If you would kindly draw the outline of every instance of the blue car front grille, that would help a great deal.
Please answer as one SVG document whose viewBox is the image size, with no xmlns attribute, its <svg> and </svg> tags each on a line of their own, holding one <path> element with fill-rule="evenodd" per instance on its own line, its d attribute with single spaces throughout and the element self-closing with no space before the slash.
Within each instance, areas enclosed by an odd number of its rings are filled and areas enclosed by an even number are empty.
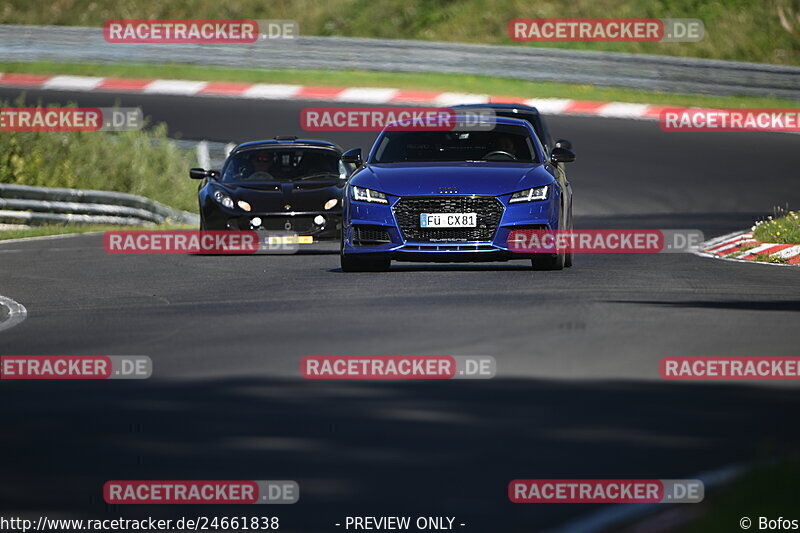
<svg viewBox="0 0 800 533">
<path fill-rule="evenodd" d="M 496 197 L 449 196 L 413 197 L 402 198 L 393 206 L 394 214 L 404 239 L 410 242 L 489 242 L 493 240 L 505 208 Z M 477 225 L 473 228 L 420 228 L 420 213 L 472 213 L 477 213 Z"/>
</svg>

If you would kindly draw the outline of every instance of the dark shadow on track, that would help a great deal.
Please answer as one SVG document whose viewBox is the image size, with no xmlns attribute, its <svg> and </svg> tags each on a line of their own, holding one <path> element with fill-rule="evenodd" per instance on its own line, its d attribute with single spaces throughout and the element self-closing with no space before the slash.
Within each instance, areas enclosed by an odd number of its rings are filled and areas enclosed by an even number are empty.
<svg viewBox="0 0 800 533">
<path fill-rule="evenodd" d="M 3 476 L 0 497 L 3 514 L 27 513 L 98 518 L 199 515 L 278 515 L 287 531 L 338 531 L 333 525 L 348 515 L 449 515 L 469 525 L 463 531 L 506 533 L 539 530 L 595 510 L 593 506 L 510 505 L 505 494 L 508 482 L 516 478 L 681 478 L 728 464 L 796 450 L 800 436 L 800 426 L 791 422 L 800 405 L 796 390 L 739 386 L 691 385 L 650 382 L 570 382 L 512 379 L 434 382 L 328 382 L 246 378 L 209 381 L 87 382 L 2 382 L 3 437 L 0 443 Z M 293 479 L 301 483 L 301 502 L 294 506 L 109 506 L 102 502 L 102 483 L 115 479 Z"/>
<path fill-rule="evenodd" d="M 530 261 L 528 259 L 526 263 L 515 262 L 496 262 L 474 263 L 447 263 L 425 262 L 414 263 L 404 262 L 393 262 L 389 270 L 381 273 L 386 274 L 405 272 L 481 272 L 504 271 L 531 271 Z M 340 268 L 327 270 L 333 273 L 344 273 Z"/>
<path fill-rule="evenodd" d="M 681 301 L 630 301 L 612 300 L 608 303 L 618 303 L 648 305 L 665 307 L 688 308 L 722 309 L 737 310 L 760 311 L 800 311 L 800 300 L 776 301 L 756 301 L 752 300 L 730 301 L 701 301 L 697 300 Z"/>
</svg>

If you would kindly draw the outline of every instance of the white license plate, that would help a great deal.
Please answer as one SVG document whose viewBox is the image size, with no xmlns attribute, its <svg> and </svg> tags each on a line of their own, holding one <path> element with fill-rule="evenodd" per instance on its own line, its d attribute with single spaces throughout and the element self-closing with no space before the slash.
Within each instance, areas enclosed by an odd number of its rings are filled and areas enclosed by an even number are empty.
<svg viewBox="0 0 800 533">
<path fill-rule="evenodd" d="M 473 227 L 477 227 L 477 213 L 422 213 L 420 216 L 420 227 L 425 228 L 452 228 Z"/>
<path fill-rule="evenodd" d="M 270 245 L 291 244 L 313 244 L 313 236 L 269 236 L 265 238 L 265 243 Z"/>
</svg>

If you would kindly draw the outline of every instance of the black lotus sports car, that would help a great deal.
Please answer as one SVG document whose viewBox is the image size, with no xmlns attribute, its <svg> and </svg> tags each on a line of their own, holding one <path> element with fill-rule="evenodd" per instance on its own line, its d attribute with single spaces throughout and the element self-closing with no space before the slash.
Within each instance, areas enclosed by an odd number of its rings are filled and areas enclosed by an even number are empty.
<svg viewBox="0 0 800 533">
<path fill-rule="evenodd" d="M 244 143 L 232 150 L 220 171 L 195 168 L 190 171 L 190 178 L 202 180 L 198 194 L 201 230 L 260 230 L 288 232 L 317 239 L 338 239 L 341 223 L 341 202 L 344 185 L 353 167 L 341 161 L 341 148 L 329 142 L 316 140 L 304 140 L 293 137 L 276 137 L 276 139 Z"/>
</svg>

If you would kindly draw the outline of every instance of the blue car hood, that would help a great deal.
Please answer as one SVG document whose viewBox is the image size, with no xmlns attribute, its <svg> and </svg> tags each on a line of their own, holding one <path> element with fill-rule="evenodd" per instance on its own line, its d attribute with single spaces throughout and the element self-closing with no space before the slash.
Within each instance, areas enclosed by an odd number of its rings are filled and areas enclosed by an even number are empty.
<svg viewBox="0 0 800 533">
<path fill-rule="evenodd" d="M 351 178 L 351 184 L 372 189 L 396 196 L 434 195 L 442 193 L 441 188 L 455 189 L 454 194 L 497 196 L 552 183 L 553 178 L 541 164 L 493 162 L 448 162 L 446 163 L 402 163 L 370 164 Z"/>
</svg>

